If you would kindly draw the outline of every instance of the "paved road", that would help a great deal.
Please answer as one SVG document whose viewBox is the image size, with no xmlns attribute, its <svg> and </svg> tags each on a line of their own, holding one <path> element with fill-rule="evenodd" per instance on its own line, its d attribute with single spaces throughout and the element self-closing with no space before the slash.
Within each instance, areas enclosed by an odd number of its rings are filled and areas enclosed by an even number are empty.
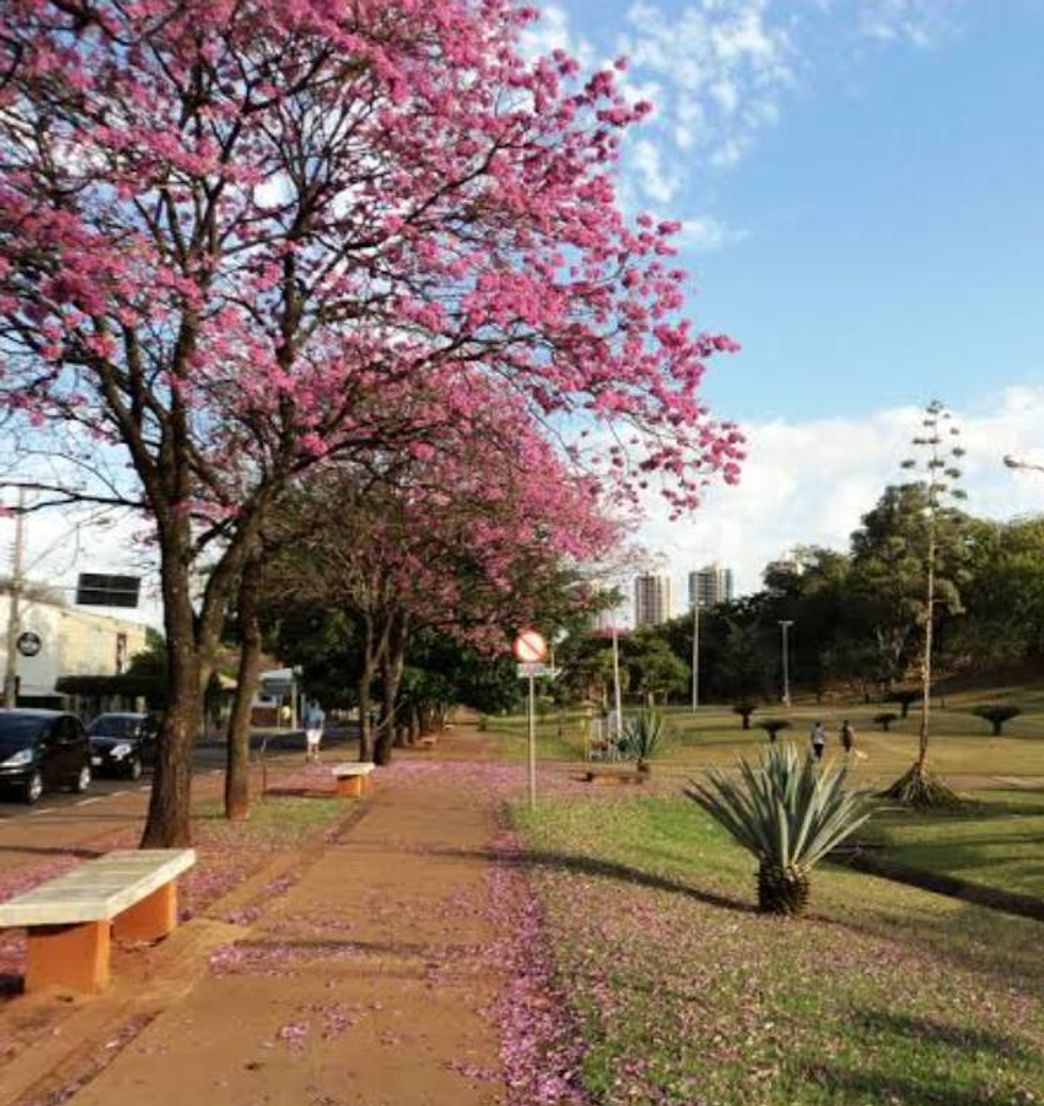
<svg viewBox="0 0 1044 1106">
<path fill-rule="evenodd" d="M 84 796 L 66 791 L 47 791 L 37 803 L 31 806 L 18 800 L 12 793 L 0 791 L 0 824 L 8 820 L 41 815 L 48 812 L 93 805 L 106 798 L 148 791 L 150 787 L 149 775 L 147 774 L 138 781 L 105 777 L 95 777 L 88 792 Z M 196 752 L 194 770 L 197 775 L 218 769 L 223 762 L 223 751 L 219 749 L 202 748 Z"/>
<path fill-rule="evenodd" d="M 114 800 L 134 794 L 147 793 L 150 788 L 149 772 L 137 782 L 106 777 L 96 777 L 85 796 L 65 791 L 49 791 L 32 807 L 18 800 L 12 794 L 0 791 L 0 825 L 7 821 L 37 817 L 51 813 L 71 813 L 78 808 L 96 806 L 104 800 Z M 225 755 L 224 744 L 215 742 L 201 742 L 194 754 L 194 773 L 197 777 L 220 774 L 223 770 Z M 304 751 L 304 732 L 289 732 L 268 738 L 267 753 L 273 760 Z M 349 728 L 327 732 L 324 736 L 323 749 L 344 747 L 355 741 L 355 735 Z M 254 749 L 260 748 L 261 737 L 253 734 L 251 744 Z M 107 801 L 103 809 L 107 810 L 110 805 Z"/>
</svg>

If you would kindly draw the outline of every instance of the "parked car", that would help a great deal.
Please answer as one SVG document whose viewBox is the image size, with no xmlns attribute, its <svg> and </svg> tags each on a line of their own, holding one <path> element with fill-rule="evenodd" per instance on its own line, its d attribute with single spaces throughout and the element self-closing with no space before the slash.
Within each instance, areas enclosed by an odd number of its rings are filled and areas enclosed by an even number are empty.
<svg viewBox="0 0 1044 1106">
<path fill-rule="evenodd" d="M 88 789 L 92 779 L 90 745 L 82 723 L 74 715 L 48 710 L 0 709 L 0 789 L 16 792 L 27 803 L 35 803 L 47 788 L 67 787 L 80 794 Z"/>
<path fill-rule="evenodd" d="M 113 775 L 135 780 L 141 777 L 144 767 L 154 764 L 158 722 L 155 716 L 143 713 L 115 712 L 98 715 L 87 728 L 91 749 L 91 764 L 96 774 Z"/>
</svg>

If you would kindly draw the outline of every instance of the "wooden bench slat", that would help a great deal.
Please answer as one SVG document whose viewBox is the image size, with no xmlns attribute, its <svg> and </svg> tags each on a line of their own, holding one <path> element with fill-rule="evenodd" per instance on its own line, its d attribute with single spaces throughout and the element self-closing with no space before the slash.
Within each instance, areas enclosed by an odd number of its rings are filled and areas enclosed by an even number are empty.
<svg viewBox="0 0 1044 1106">
<path fill-rule="evenodd" d="M 194 849 L 170 849 L 166 850 L 119 850 L 80 865 L 70 872 L 51 880 L 0 905 L 0 927 L 51 925 L 67 925 L 111 919 L 178 877 L 197 862 Z"/>
</svg>

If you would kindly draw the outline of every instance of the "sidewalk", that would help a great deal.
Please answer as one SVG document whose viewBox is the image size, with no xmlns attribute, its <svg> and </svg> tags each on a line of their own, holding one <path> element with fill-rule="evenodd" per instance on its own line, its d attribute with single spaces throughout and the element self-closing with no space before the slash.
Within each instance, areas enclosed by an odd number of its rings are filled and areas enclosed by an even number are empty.
<svg viewBox="0 0 1044 1106">
<path fill-rule="evenodd" d="M 493 1000 L 502 982 L 488 961 L 488 946 L 495 936 L 487 907 L 490 860 L 476 854 L 488 848 L 495 831 L 494 804 L 440 785 L 439 776 L 392 769 L 379 778 L 372 801 L 352 825 L 276 888 L 259 918 L 236 931 L 239 939 L 213 950 L 209 974 L 150 1023 L 94 1080 L 66 1101 L 72 1106 L 185 1106 L 491 1106 L 503 1099 L 496 1030 L 482 1010 Z"/>
</svg>

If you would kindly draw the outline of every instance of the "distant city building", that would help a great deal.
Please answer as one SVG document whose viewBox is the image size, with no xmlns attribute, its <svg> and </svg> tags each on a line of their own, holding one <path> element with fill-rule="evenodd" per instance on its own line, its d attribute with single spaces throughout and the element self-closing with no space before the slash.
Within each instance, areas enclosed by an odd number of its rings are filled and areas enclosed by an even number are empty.
<svg viewBox="0 0 1044 1106">
<path fill-rule="evenodd" d="M 733 600 L 734 594 L 734 580 L 732 570 L 724 566 L 719 562 L 715 562 L 703 568 L 689 573 L 688 580 L 689 610 L 696 604 L 702 609 Z"/>
<path fill-rule="evenodd" d="M 635 626 L 657 625 L 669 620 L 672 616 L 673 598 L 673 581 L 669 575 L 661 574 L 645 574 L 635 578 Z"/>
<path fill-rule="evenodd" d="M 768 564 L 763 573 L 763 579 L 767 586 L 771 586 L 773 581 L 784 580 L 788 577 L 798 577 L 802 575 L 805 567 L 795 554 L 785 554 L 780 558 Z"/>
</svg>

